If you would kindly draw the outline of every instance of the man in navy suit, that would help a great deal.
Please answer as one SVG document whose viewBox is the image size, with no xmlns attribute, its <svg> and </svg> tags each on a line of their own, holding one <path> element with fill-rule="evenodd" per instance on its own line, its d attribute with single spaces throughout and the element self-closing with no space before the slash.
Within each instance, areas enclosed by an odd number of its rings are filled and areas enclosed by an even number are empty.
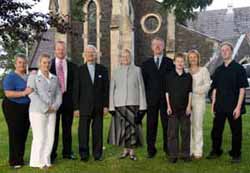
<svg viewBox="0 0 250 173">
<path fill-rule="evenodd" d="M 52 59 L 50 72 L 58 77 L 61 90 L 63 94 L 62 104 L 57 112 L 55 135 L 54 143 L 51 155 L 51 160 L 53 163 L 57 156 L 56 150 L 57 152 L 59 134 L 60 118 L 62 121 L 62 129 L 63 145 L 63 149 L 62 153 L 64 159 L 68 159 L 75 160 L 76 158 L 73 153 L 72 150 L 72 136 L 71 132 L 73 119 L 73 115 L 74 111 L 73 106 L 73 86 L 76 79 L 77 74 L 78 70 L 77 71 L 77 66 L 66 59 L 66 51 L 65 42 L 61 41 L 57 41 L 55 45 L 55 57 L 56 58 Z"/>
<path fill-rule="evenodd" d="M 147 144 L 148 158 L 152 158 L 156 155 L 157 151 L 155 145 L 157 133 L 158 123 L 158 115 L 160 110 L 161 121 L 163 129 L 163 139 L 164 141 L 163 148 L 167 155 L 168 152 L 167 145 L 167 129 L 168 119 L 166 111 L 167 110 L 167 106 L 165 94 L 166 82 L 166 76 L 170 71 L 174 70 L 174 65 L 171 59 L 163 55 L 164 45 L 164 39 L 157 37 L 152 40 L 151 45 L 152 50 L 154 55 L 142 64 L 142 72 L 145 85 L 147 103 L 148 107 L 147 112 Z"/>
<path fill-rule="evenodd" d="M 74 91 L 75 91 L 74 98 L 74 107 L 76 111 L 75 113 L 80 115 L 80 119 L 78 131 L 79 143 L 79 151 L 81 160 L 85 162 L 89 160 L 89 146 L 90 124 L 92 129 L 92 144 L 93 154 L 94 160 L 98 161 L 102 160 L 103 134 L 103 115 L 108 114 L 109 94 L 109 82 L 108 73 L 107 69 L 103 66 L 96 63 L 96 59 L 97 55 L 96 47 L 92 45 L 88 45 L 85 50 L 84 55 L 85 60 L 85 64 L 79 67 L 78 79 L 77 80 Z"/>
</svg>

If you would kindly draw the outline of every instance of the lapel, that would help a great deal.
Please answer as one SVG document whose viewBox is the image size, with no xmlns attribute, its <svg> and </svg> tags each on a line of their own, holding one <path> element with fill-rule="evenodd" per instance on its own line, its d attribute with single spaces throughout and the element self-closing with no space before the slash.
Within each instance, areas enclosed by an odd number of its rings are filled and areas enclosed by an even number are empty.
<svg viewBox="0 0 250 173">
<path fill-rule="evenodd" d="M 56 68 L 55 59 L 54 57 L 51 61 L 51 65 L 50 72 L 55 75 L 56 75 Z"/>
<path fill-rule="evenodd" d="M 99 73 L 100 71 L 98 64 L 96 64 L 95 67 L 95 73 L 94 80 L 94 84 L 95 86 L 97 82 L 100 75 Z"/>
<path fill-rule="evenodd" d="M 84 69 L 86 72 L 86 76 L 88 81 L 92 86 L 93 84 L 91 78 L 90 73 L 88 69 L 86 62 L 84 65 Z M 96 66 L 95 68 L 95 77 L 96 75 Z M 95 80 L 94 78 L 94 82 L 95 84 Z"/>
<path fill-rule="evenodd" d="M 68 83 L 70 83 L 69 80 L 71 76 L 71 71 L 70 66 L 68 60 L 66 60 L 67 72 L 67 76 L 66 74 L 67 78 L 67 79 L 66 83 L 67 81 L 66 85 L 68 86 Z"/>
<path fill-rule="evenodd" d="M 165 64 L 165 57 L 163 55 L 162 59 L 159 69 L 160 72 Z"/>
<path fill-rule="evenodd" d="M 155 60 L 154 62 L 154 58 L 155 57 L 151 58 L 151 63 L 153 68 L 151 69 L 155 72 L 158 72 L 159 70 L 156 65 Z"/>
</svg>

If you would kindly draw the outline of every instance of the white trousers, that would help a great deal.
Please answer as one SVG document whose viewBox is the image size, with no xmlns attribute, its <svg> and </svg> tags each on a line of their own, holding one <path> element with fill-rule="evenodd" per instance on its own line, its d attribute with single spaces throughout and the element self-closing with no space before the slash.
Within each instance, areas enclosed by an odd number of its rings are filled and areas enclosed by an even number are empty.
<svg viewBox="0 0 250 173">
<path fill-rule="evenodd" d="M 195 156 L 197 157 L 201 157 L 203 153 L 203 117 L 205 112 L 206 106 L 205 97 L 195 96 L 193 96 L 192 99 L 192 106 L 191 125 L 191 142 L 190 147 L 191 151 L 190 154 Z"/>
<path fill-rule="evenodd" d="M 51 166 L 50 157 L 54 141 L 54 136 L 56 120 L 56 113 L 54 113 L 44 114 L 35 112 L 31 112 L 29 116 L 30 121 L 31 125 L 33 138 L 32 143 L 30 159 L 30 166 L 33 167 L 38 167 L 40 168 L 46 166 Z"/>
</svg>

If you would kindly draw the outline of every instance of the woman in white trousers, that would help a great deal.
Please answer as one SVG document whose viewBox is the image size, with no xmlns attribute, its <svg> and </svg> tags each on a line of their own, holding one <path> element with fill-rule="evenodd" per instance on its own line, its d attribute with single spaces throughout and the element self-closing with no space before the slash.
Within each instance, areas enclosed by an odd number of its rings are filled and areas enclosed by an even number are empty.
<svg viewBox="0 0 250 173">
<path fill-rule="evenodd" d="M 191 127 L 191 142 L 190 147 L 191 151 L 190 153 L 194 160 L 195 159 L 201 159 L 203 154 L 203 117 L 205 112 L 206 106 L 206 95 L 210 87 L 211 80 L 210 79 L 210 75 L 207 69 L 208 68 L 202 67 L 200 65 L 200 55 L 198 51 L 196 50 L 190 50 L 187 55 L 188 61 L 189 71 L 192 75 L 193 79 L 193 85 L 192 102 L 192 106 Z"/>
<path fill-rule="evenodd" d="M 54 135 L 56 119 L 56 113 L 62 101 L 62 96 L 57 77 L 49 72 L 50 66 L 50 56 L 46 54 L 42 54 L 39 58 L 39 69 L 37 74 L 31 74 L 28 79 L 28 84 L 27 82 L 28 87 L 32 88 L 33 92 L 29 96 L 31 101 L 29 111 L 29 117 L 32 130 L 33 139 L 32 143 L 30 161 L 30 166 L 39 168 L 43 169 L 51 166 L 50 157 L 53 145 L 54 139 Z"/>
</svg>

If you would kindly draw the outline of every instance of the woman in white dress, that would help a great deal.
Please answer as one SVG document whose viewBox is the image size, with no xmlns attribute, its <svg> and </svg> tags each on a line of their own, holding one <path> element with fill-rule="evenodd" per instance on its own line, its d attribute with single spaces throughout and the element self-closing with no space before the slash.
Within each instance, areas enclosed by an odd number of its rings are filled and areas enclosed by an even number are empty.
<svg viewBox="0 0 250 173">
<path fill-rule="evenodd" d="M 39 58 L 39 69 L 37 74 L 32 74 L 29 76 L 27 86 L 34 91 L 29 95 L 31 101 L 29 109 L 29 117 L 32 130 L 33 139 L 32 142 L 30 161 L 30 166 L 33 167 L 41 168 L 41 169 L 50 167 L 51 165 L 50 157 L 54 141 L 54 135 L 56 119 L 56 113 L 62 101 L 62 95 L 57 77 L 49 72 L 50 66 L 50 56 L 46 54 L 42 54 Z"/>
<path fill-rule="evenodd" d="M 191 127 L 191 148 L 190 146 L 191 151 L 190 153 L 194 160 L 195 159 L 200 159 L 202 158 L 203 150 L 203 117 L 205 112 L 206 106 L 206 95 L 210 87 L 211 80 L 210 79 L 210 75 L 206 67 L 201 67 L 200 64 L 200 55 L 198 51 L 196 50 L 190 50 L 187 55 L 189 70 L 193 78 L 193 87 L 192 102 L 192 106 Z"/>
</svg>

